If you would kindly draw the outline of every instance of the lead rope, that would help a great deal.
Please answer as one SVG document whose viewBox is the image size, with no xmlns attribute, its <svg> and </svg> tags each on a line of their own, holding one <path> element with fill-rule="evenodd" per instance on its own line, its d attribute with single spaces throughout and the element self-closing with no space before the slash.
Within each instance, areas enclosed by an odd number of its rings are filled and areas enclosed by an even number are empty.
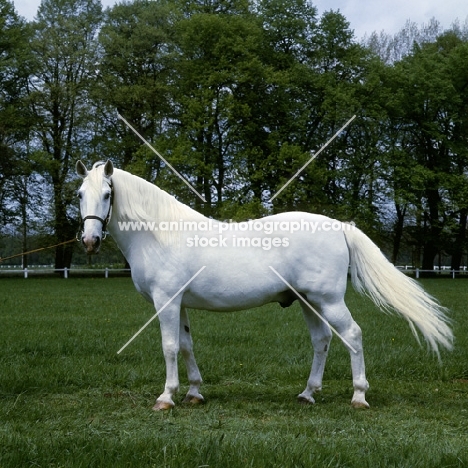
<svg viewBox="0 0 468 468">
<path fill-rule="evenodd" d="M 41 248 L 28 251 L 13 255 L 6 257 L 0 257 L 0 263 L 6 260 L 26 255 L 44 250 L 50 249 L 58 246 L 67 244 L 72 242 L 76 242 L 77 238 L 74 238 L 67 241 L 62 242 L 57 244 L 46 247 Z"/>
</svg>

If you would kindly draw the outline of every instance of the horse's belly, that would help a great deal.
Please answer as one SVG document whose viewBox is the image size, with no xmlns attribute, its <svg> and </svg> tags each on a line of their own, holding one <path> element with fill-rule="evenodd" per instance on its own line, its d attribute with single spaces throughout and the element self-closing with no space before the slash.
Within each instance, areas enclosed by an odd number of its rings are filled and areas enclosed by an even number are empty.
<svg viewBox="0 0 468 468">
<path fill-rule="evenodd" d="M 187 291 L 184 295 L 182 301 L 182 306 L 195 309 L 200 309 L 212 311 L 227 312 L 242 310 L 261 306 L 267 303 L 276 302 L 285 302 L 284 299 L 287 293 L 283 292 L 262 294 L 258 292 L 255 294 L 220 294 L 200 296 Z"/>
</svg>

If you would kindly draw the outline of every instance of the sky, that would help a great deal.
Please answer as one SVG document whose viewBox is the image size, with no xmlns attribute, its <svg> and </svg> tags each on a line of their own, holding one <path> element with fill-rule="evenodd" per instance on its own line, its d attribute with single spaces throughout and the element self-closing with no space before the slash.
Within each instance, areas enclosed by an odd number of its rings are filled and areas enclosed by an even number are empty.
<svg viewBox="0 0 468 468">
<path fill-rule="evenodd" d="M 468 0 L 462 0 L 326 0 L 314 0 L 313 4 L 318 8 L 319 15 L 328 10 L 339 10 L 350 23 L 350 27 L 355 31 L 356 38 L 360 39 L 366 34 L 384 31 L 389 34 L 397 34 L 403 27 L 408 19 L 420 26 L 428 23 L 433 17 L 441 23 L 443 29 L 448 29 L 457 18 L 463 25 L 468 19 Z M 17 12 L 28 20 L 33 20 L 41 0 L 13 0 Z M 101 0 L 104 7 L 111 6 L 116 3 L 116 0 Z"/>
</svg>

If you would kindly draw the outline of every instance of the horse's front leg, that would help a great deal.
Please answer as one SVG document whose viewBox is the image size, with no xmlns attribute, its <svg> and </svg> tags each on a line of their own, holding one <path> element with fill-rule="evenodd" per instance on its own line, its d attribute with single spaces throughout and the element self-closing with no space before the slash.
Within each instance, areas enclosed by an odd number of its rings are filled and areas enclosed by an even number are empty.
<svg viewBox="0 0 468 468">
<path fill-rule="evenodd" d="M 175 300 L 170 304 L 158 315 L 160 325 L 163 351 L 166 367 L 166 381 L 164 391 L 157 399 L 156 403 L 152 410 L 165 410 L 173 408 L 175 405 L 173 397 L 177 392 L 179 388 L 179 381 L 177 360 L 179 349 L 180 310 L 180 302 Z"/>
</svg>

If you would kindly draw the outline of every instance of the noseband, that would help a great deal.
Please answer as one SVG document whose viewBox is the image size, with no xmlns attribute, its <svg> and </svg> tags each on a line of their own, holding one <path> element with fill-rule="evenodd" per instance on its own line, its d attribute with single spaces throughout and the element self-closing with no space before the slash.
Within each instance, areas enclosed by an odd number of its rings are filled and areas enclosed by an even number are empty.
<svg viewBox="0 0 468 468">
<path fill-rule="evenodd" d="M 105 219 L 95 215 L 91 215 L 85 216 L 82 220 L 78 231 L 76 235 L 76 240 L 81 243 L 81 238 L 84 231 L 84 222 L 89 219 L 94 219 L 100 221 L 102 224 L 102 240 L 106 239 L 107 233 L 107 226 L 110 220 L 112 212 L 113 198 L 113 185 L 110 180 L 109 185 L 111 190 L 110 195 L 110 199 L 109 210 L 107 215 Z"/>
</svg>

